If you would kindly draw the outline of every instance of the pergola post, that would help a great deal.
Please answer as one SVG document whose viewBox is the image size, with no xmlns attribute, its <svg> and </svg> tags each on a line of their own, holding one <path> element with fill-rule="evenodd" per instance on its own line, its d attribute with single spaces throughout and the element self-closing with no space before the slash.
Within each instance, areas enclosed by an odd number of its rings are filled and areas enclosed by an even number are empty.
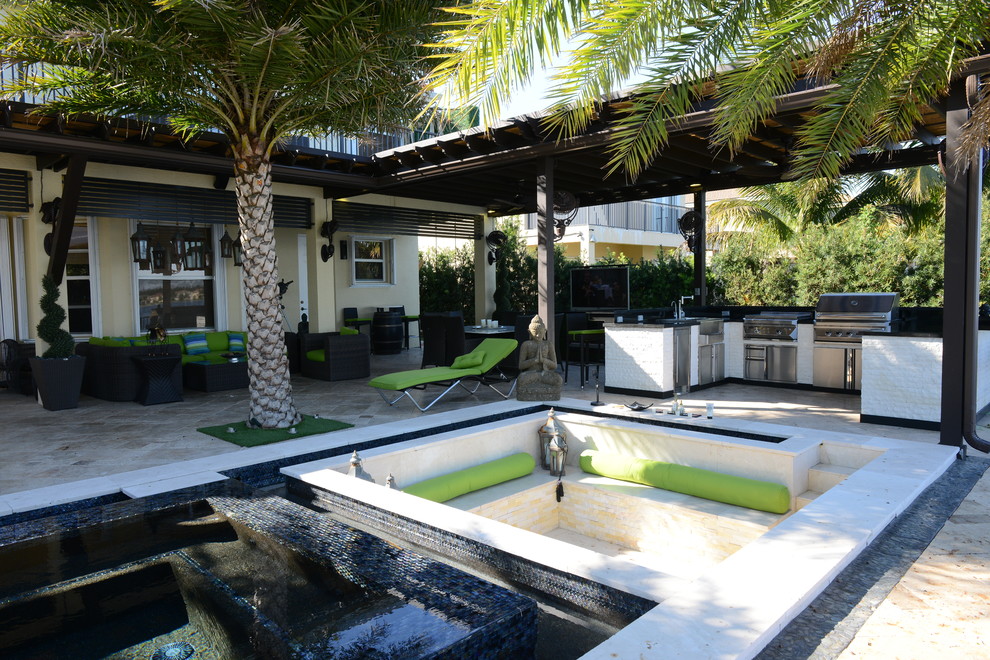
<svg viewBox="0 0 990 660">
<path fill-rule="evenodd" d="M 694 192 L 694 211 L 702 220 L 696 225 L 693 251 L 694 259 L 694 305 L 703 306 L 707 304 L 707 294 L 706 273 L 707 267 L 706 258 L 707 228 L 706 195 L 704 191 Z"/>
<path fill-rule="evenodd" d="M 61 200 L 58 213 L 53 224 L 53 234 L 52 247 L 47 272 L 59 286 L 62 282 L 66 265 L 68 252 L 82 185 L 87 163 L 87 155 L 75 153 L 69 157 L 68 165 L 64 179 Z"/>
<path fill-rule="evenodd" d="M 548 157 L 539 160 L 537 167 L 537 204 L 537 224 L 538 230 L 537 259 L 538 312 L 546 324 L 548 339 L 552 340 L 555 335 L 554 315 L 555 311 L 554 298 L 555 287 L 554 268 L 554 239 L 555 233 L 553 203 L 554 195 L 554 160 Z"/>
<path fill-rule="evenodd" d="M 990 450 L 990 445 L 975 435 L 977 379 L 981 196 L 982 157 L 978 155 L 969 162 L 958 157 L 959 138 L 962 127 L 970 116 L 970 102 L 976 94 L 979 77 L 972 75 L 954 86 L 948 98 L 945 148 L 946 170 L 944 293 L 943 340 L 940 444 L 962 447 L 964 439 L 972 446 L 982 451 Z"/>
</svg>

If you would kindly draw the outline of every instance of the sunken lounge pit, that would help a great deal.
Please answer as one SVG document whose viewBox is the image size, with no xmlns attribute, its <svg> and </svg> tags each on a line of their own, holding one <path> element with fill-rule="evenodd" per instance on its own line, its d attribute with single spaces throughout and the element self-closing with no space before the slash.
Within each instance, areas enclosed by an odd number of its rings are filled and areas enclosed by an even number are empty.
<svg viewBox="0 0 990 660">
<path fill-rule="evenodd" d="M 577 658 L 753 657 L 956 458 L 952 447 L 727 419 L 689 419 L 565 399 L 554 405 L 570 446 L 559 502 L 556 478 L 539 469 L 440 503 L 400 491 L 408 486 L 515 455 L 537 464 L 538 430 L 547 420 L 548 405 L 509 401 L 312 437 L 0 497 L 0 563 L 9 568 L 0 590 L 0 656 L 21 657 L 54 639 L 65 648 L 80 648 L 80 638 L 108 644 L 103 655 L 186 651 L 212 643 L 215 657 L 273 657 L 267 648 L 283 649 L 288 657 L 319 657 L 368 643 L 383 626 L 396 632 L 378 649 L 407 649 L 409 657 L 490 657 Z M 586 450 L 675 464 L 768 483 L 787 492 L 777 511 L 759 510 L 581 471 L 581 454 Z M 358 450 L 372 482 L 347 475 L 351 451 Z M 429 627 L 435 646 L 414 647 L 407 626 L 416 634 Z M 321 601 L 305 595 L 314 582 L 332 596 Z M 70 609 L 85 600 L 102 604 L 96 614 Z M 144 626 L 128 638 L 114 636 L 136 620 Z M 162 621 L 141 615 L 163 611 Z M 383 487 L 391 472 L 396 488 Z"/>
<path fill-rule="evenodd" d="M 955 459 L 951 449 L 902 441 L 736 421 L 710 420 L 670 423 L 653 413 L 599 415 L 563 401 L 556 418 L 566 430 L 569 450 L 561 500 L 557 501 L 557 479 L 539 468 L 537 430 L 547 420 L 544 412 L 364 451 L 362 468 L 376 483 L 348 476 L 348 457 L 331 458 L 284 468 L 290 495 L 345 522 L 518 591 L 581 620 L 592 620 L 613 633 L 583 658 L 695 656 L 701 648 L 712 657 L 752 657 L 798 613 Z M 785 486 L 791 498 L 786 513 L 772 513 L 583 472 L 580 456 L 586 450 L 657 460 Z M 399 491 L 406 486 L 520 453 L 529 453 L 538 465 L 533 473 L 437 503 Z M 391 473 L 396 488 L 380 487 Z"/>
</svg>

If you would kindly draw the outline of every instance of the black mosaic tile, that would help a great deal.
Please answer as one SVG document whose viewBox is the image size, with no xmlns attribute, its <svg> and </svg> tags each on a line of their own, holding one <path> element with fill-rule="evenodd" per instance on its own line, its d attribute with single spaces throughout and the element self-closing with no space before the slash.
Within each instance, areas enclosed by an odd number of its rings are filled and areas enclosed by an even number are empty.
<svg viewBox="0 0 990 660">
<path fill-rule="evenodd" d="M 577 610 L 615 627 L 624 626 L 654 607 L 656 602 L 528 560 L 453 533 L 400 516 L 394 513 L 294 479 L 288 479 L 288 493 L 318 510 L 330 511 L 409 543 L 415 548 L 425 548 L 438 558 L 451 557 L 456 561 L 486 574 L 496 575 L 514 588 L 567 610 Z"/>
</svg>

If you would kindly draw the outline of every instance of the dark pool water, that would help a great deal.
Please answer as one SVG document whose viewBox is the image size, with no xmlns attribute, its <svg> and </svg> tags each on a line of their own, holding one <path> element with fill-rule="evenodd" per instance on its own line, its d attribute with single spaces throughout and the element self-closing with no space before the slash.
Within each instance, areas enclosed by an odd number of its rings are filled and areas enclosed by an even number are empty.
<svg viewBox="0 0 990 660">
<path fill-rule="evenodd" d="M 317 658 L 427 658 L 477 648 L 477 657 L 532 657 L 536 636 L 537 606 L 528 599 L 319 516 L 274 496 L 255 499 L 222 497 L 135 515 L 109 516 L 97 524 L 61 528 L 47 533 L 8 534 L 0 549 L 0 656 L 7 660 L 62 658 L 244 659 Z"/>
</svg>

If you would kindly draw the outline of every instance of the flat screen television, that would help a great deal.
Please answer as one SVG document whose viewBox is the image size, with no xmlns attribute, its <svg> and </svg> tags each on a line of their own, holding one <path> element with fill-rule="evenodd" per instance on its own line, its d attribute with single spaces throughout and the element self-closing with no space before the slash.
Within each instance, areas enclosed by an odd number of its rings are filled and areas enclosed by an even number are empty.
<svg viewBox="0 0 990 660">
<path fill-rule="evenodd" d="M 629 289 L 629 266 L 596 266 L 575 268 L 570 271 L 571 309 L 575 311 L 604 311 L 629 309 L 630 302 Z"/>
</svg>

